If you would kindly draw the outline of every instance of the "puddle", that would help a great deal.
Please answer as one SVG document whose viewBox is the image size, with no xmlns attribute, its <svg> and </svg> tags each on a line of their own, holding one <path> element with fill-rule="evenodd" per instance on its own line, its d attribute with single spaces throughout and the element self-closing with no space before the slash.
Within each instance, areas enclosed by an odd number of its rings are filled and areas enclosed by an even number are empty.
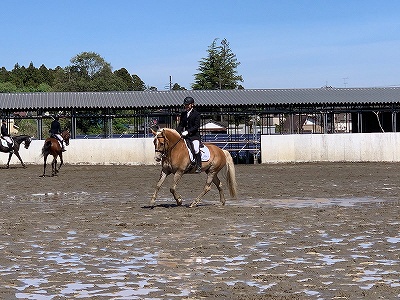
<svg viewBox="0 0 400 300">
<path fill-rule="evenodd" d="M 259 207 L 263 206 L 267 206 L 286 208 L 322 207 L 336 206 L 345 207 L 353 207 L 361 204 L 368 203 L 378 203 L 383 201 L 375 198 L 298 198 L 276 199 L 257 199 L 253 198 L 251 199 L 240 199 L 240 201 L 234 201 L 228 202 L 229 205 L 242 206 L 255 206 Z"/>
</svg>

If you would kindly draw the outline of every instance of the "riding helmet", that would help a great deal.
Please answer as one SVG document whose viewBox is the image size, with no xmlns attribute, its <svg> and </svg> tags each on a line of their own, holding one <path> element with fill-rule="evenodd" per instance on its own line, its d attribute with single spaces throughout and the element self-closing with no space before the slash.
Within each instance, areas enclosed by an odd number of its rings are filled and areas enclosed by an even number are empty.
<svg viewBox="0 0 400 300">
<path fill-rule="evenodd" d="M 194 103 L 194 99 L 191 97 L 186 97 L 184 100 L 183 104 L 186 105 L 193 104 Z"/>
</svg>

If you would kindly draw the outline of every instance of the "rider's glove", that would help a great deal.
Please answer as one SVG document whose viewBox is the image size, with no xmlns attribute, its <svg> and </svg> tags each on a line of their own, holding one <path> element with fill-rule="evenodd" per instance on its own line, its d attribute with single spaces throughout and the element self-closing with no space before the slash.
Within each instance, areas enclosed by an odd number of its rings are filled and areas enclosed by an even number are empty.
<svg viewBox="0 0 400 300">
<path fill-rule="evenodd" d="M 183 131 L 181 135 L 184 137 L 188 135 L 188 131 Z"/>
</svg>

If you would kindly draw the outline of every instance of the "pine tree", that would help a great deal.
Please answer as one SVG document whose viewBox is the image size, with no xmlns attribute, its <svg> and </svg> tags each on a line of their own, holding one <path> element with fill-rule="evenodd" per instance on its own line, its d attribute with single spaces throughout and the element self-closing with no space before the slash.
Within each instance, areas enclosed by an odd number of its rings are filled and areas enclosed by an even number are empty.
<svg viewBox="0 0 400 300">
<path fill-rule="evenodd" d="M 208 48 L 208 56 L 200 61 L 198 69 L 199 73 L 195 74 L 195 81 L 192 85 L 192 89 L 197 90 L 204 90 L 223 89 L 221 90 L 235 89 L 241 87 L 238 83 L 243 81 L 243 77 L 237 74 L 237 67 L 241 64 L 237 60 L 236 56 L 230 48 L 227 40 L 224 38 L 218 46 L 216 38 Z"/>
</svg>

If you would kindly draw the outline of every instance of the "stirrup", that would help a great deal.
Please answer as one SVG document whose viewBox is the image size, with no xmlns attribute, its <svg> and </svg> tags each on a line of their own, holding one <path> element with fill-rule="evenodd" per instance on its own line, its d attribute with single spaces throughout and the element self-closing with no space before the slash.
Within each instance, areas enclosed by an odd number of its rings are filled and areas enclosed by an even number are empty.
<svg viewBox="0 0 400 300">
<path fill-rule="evenodd" d="M 199 166 L 197 167 L 196 168 L 195 173 L 201 173 L 202 172 L 202 168 Z"/>
</svg>

